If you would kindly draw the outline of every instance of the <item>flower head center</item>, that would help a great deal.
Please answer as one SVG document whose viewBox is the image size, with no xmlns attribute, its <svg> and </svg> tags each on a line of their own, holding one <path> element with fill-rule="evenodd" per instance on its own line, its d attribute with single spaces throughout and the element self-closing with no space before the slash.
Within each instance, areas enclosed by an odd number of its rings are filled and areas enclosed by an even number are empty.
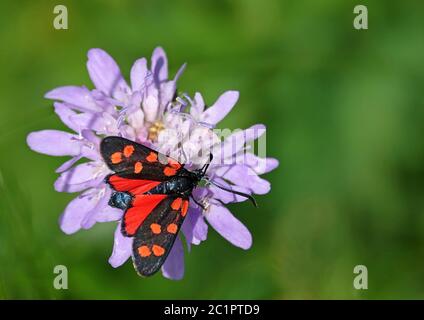
<svg viewBox="0 0 424 320">
<path fill-rule="evenodd" d="M 158 136 L 161 131 L 165 129 L 164 123 L 160 121 L 156 121 L 149 127 L 148 132 L 148 139 L 151 141 L 156 142 L 158 138 Z"/>
</svg>

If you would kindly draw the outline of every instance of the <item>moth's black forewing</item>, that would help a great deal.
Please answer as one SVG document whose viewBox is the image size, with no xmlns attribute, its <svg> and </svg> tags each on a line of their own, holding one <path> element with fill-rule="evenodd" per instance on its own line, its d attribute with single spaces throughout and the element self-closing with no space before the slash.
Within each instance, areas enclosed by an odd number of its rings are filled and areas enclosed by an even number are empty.
<svg viewBox="0 0 424 320">
<path fill-rule="evenodd" d="M 100 145 L 100 151 L 102 156 L 108 167 L 120 176 L 129 179 L 139 179 L 159 181 L 167 181 L 171 175 L 166 175 L 167 171 L 176 174 L 183 169 L 183 165 L 180 164 L 175 160 L 160 153 L 146 146 L 121 137 L 110 136 L 103 139 Z M 178 164 L 175 171 L 170 164 L 171 160 L 174 164 Z M 131 154 L 124 152 L 127 150 L 132 151 Z"/>
</svg>

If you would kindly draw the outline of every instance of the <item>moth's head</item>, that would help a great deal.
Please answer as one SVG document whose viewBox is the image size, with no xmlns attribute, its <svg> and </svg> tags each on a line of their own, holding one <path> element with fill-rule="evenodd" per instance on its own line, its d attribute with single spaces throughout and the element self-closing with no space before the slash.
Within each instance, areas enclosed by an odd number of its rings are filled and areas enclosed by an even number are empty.
<svg viewBox="0 0 424 320">
<path fill-rule="evenodd" d="M 202 168 L 195 170 L 196 175 L 199 181 L 203 179 L 206 175 L 206 173 L 211 163 L 213 158 L 213 154 L 211 153 L 210 153 L 208 161 L 204 164 Z"/>
<path fill-rule="evenodd" d="M 201 169 L 197 169 L 191 172 L 193 176 L 192 178 L 198 183 L 204 179 L 205 177 L 205 173 L 202 167 Z"/>
</svg>

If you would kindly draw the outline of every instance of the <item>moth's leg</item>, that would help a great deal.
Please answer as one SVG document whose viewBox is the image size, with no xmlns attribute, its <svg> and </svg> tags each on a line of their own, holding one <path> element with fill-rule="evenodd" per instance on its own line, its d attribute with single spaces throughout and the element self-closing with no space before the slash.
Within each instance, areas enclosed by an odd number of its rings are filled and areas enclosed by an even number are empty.
<svg viewBox="0 0 424 320">
<path fill-rule="evenodd" d="M 190 195 L 190 197 L 197 205 L 203 209 L 204 212 L 206 209 L 206 207 L 202 204 L 197 201 L 194 197 Z"/>
</svg>

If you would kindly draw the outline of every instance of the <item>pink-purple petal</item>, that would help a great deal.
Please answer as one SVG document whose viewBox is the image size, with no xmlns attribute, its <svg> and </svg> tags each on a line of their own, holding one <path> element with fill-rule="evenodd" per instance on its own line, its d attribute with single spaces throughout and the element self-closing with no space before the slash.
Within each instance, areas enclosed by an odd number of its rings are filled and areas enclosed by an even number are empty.
<svg viewBox="0 0 424 320">
<path fill-rule="evenodd" d="M 91 94 L 90 90 L 83 86 L 82 87 L 76 86 L 63 86 L 54 89 L 48 92 L 45 97 L 49 99 L 62 101 L 71 105 L 73 109 L 84 112 L 97 112 L 102 110 L 100 106 L 97 105 Z"/>
<path fill-rule="evenodd" d="M 112 135 L 118 133 L 116 122 L 114 118 L 107 113 L 81 113 L 75 114 L 70 116 L 70 120 L 78 129 L 77 133 L 85 129 L 92 130 L 101 134 L 107 134 Z"/>
<path fill-rule="evenodd" d="M 146 88 L 145 95 L 143 102 L 143 109 L 146 121 L 150 122 L 154 122 L 156 119 L 158 115 L 159 105 L 159 93 L 157 89 L 152 86 L 150 86 Z"/>
<path fill-rule="evenodd" d="M 137 108 L 136 110 L 129 115 L 128 114 L 127 120 L 128 122 L 135 131 L 136 129 L 137 134 L 145 130 L 144 123 L 144 113 L 141 108 Z"/>
<path fill-rule="evenodd" d="M 203 211 L 199 208 L 194 208 L 190 206 L 187 216 L 182 226 L 182 230 L 186 239 L 188 245 L 193 244 L 197 245 L 206 240 L 207 236 L 208 228 L 201 213 Z"/>
<path fill-rule="evenodd" d="M 58 192 L 74 193 L 84 191 L 91 188 L 98 188 L 103 181 L 102 177 L 97 179 L 90 180 L 79 184 L 62 184 L 56 180 L 54 186 L 55 190 Z"/>
<path fill-rule="evenodd" d="M 208 211 L 205 216 L 210 225 L 222 236 L 231 243 L 236 246 L 246 250 L 250 248 L 252 244 L 252 237 L 249 231 L 239 220 L 235 218 L 232 214 L 226 207 L 217 205 L 211 205 Z"/>
<path fill-rule="evenodd" d="M 202 114 L 202 118 L 201 120 L 212 125 L 214 125 L 221 121 L 232 109 L 236 103 L 239 97 L 238 91 L 227 91 L 220 96 L 217 101 Z"/>
<path fill-rule="evenodd" d="M 55 112 L 59 117 L 62 122 L 69 128 L 75 132 L 79 133 L 79 126 L 77 125 L 72 121 L 71 121 L 70 117 L 77 114 L 76 112 L 71 109 L 69 105 L 65 103 L 55 102 L 54 105 Z"/>
<path fill-rule="evenodd" d="M 185 62 L 178 70 L 174 78 L 174 81 L 177 82 L 185 70 L 187 65 Z"/>
<path fill-rule="evenodd" d="M 130 76 L 131 82 L 131 86 L 133 91 L 139 91 L 143 89 L 145 85 L 147 74 L 148 74 L 147 61 L 144 57 L 140 59 L 136 60 L 131 69 Z"/>
<path fill-rule="evenodd" d="M 151 70 L 153 74 L 154 80 L 157 85 L 162 82 L 168 79 L 168 64 L 166 55 L 164 51 L 161 47 L 158 47 L 154 49 L 151 60 L 152 61 Z"/>
<path fill-rule="evenodd" d="M 94 161 L 98 161 L 101 160 L 101 157 L 96 147 L 91 146 L 87 145 L 83 145 L 81 148 L 81 156 Z"/>
<path fill-rule="evenodd" d="M 259 194 L 265 194 L 269 192 L 271 187 L 268 181 L 257 176 L 257 174 L 250 168 L 244 165 L 232 165 L 230 166 L 224 166 L 220 167 L 215 170 L 216 175 L 224 178 L 228 181 L 233 183 L 233 184 L 248 188 L 250 190 L 254 193 Z"/>
<path fill-rule="evenodd" d="M 32 150 L 41 153 L 53 156 L 75 156 L 79 155 L 81 150 L 81 146 L 76 135 L 71 134 L 66 132 L 55 130 L 41 130 L 43 131 L 31 132 L 27 137 L 27 143 Z"/>
<path fill-rule="evenodd" d="M 194 96 L 193 104 L 191 108 L 190 109 L 190 113 L 195 119 L 199 119 L 200 121 L 201 114 L 202 114 L 204 110 L 205 104 L 204 100 L 202 96 L 199 92 L 196 92 Z"/>
<path fill-rule="evenodd" d="M 106 188 L 104 194 L 100 198 L 96 206 L 87 213 L 81 224 L 82 228 L 87 229 L 91 228 L 96 222 L 107 222 L 119 220 L 122 217 L 123 211 L 116 208 L 111 208 L 108 204 L 111 194 L 110 188 Z M 99 196 L 101 195 L 99 192 Z"/>
<path fill-rule="evenodd" d="M 168 105 L 168 104 L 174 97 L 177 87 L 177 82 L 180 77 L 184 71 L 186 67 L 186 64 L 184 63 L 177 72 L 173 80 L 167 81 L 164 80 L 162 84 L 160 86 L 160 103 L 163 109 L 164 108 Z"/>
<path fill-rule="evenodd" d="M 181 240 L 177 237 L 169 254 L 165 262 L 162 267 L 162 272 L 163 276 L 169 279 L 174 280 L 179 280 L 183 278 L 184 274 L 184 249 Z"/>
<path fill-rule="evenodd" d="M 242 202 L 247 200 L 247 198 L 230 192 L 224 190 L 216 186 L 211 184 L 209 187 L 210 191 L 212 192 L 213 198 L 219 200 L 224 203 Z M 213 181 L 219 185 L 228 189 L 248 194 L 249 194 L 250 196 L 251 192 L 248 188 L 237 185 L 237 186 L 232 185 L 226 182 L 225 180 L 218 177 L 214 177 Z"/>
<path fill-rule="evenodd" d="M 126 262 L 131 256 L 132 252 L 132 244 L 133 238 L 123 236 L 121 230 L 121 224 L 119 223 L 115 231 L 114 236 L 114 242 L 112 254 L 109 259 L 109 263 L 110 263 L 112 267 L 116 268 L 120 266 Z"/>
<path fill-rule="evenodd" d="M 62 173 L 59 177 L 54 184 L 55 190 L 59 192 L 76 192 L 81 191 L 94 186 L 100 182 L 104 177 L 98 175 L 100 163 L 92 162 L 88 162 L 86 163 L 80 164 Z"/>
<path fill-rule="evenodd" d="M 105 206 L 104 208 L 99 211 L 96 217 L 96 222 L 106 222 L 115 221 L 120 220 L 123 214 L 123 211 L 117 208 L 114 208 L 109 206 Z"/>
<path fill-rule="evenodd" d="M 161 84 L 160 97 L 160 104 L 163 108 L 164 109 L 173 98 L 175 94 L 176 90 L 176 83 L 174 80 L 170 80 L 165 82 Z"/>
<path fill-rule="evenodd" d="M 265 133 L 266 129 L 264 125 L 258 124 L 250 127 L 244 130 L 238 130 L 226 138 L 218 152 L 216 159 L 216 161 L 214 157 L 214 163 L 217 164 L 232 164 L 234 163 L 233 155 L 244 149 L 245 144 L 255 140 Z M 218 162 L 221 161 L 221 163 Z"/>
<path fill-rule="evenodd" d="M 88 59 L 87 66 L 90 77 L 96 88 L 106 94 L 119 100 L 123 100 L 129 91 L 129 88 L 121 74 L 120 68 L 112 57 L 102 49 L 90 49 L 88 53 Z"/>
<path fill-rule="evenodd" d="M 81 229 L 81 224 L 87 213 L 97 204 L 97 200 L 91 196 L 92 190 L 88 190 L 88 191 L 72 200 L 67 206 L 64 211 L 60 218 L 59 223 L 62 231 L 67 234 L 71 234 L 76 232 Z"/>
<path fill-rule="evenodd" d="M 200 242 L 207 240 L 208 226 L 204 220 L 203 215 L 199 215 L 198 219 L 197 220 L 194 225 L 193 232 L 193 240 L 194 240 L 193 244 L 200 244 Z"/>
<path fill-rule="evenodd" d="M 269 172 L 273 170 L 278 167 L 279 163 L 278 159 L 272 158 L 261 158 L 250 152 L 244 152 L 237 155 L 235 160 L 237 164 L 243 164 L 250 167 L 253 170 L 258 174 L 264 174 Z"/>
<path fill-rule="evenodd" d="M 58 173 L 63 173 L 63 172 L 68 170 L 77 162 L 83 157 L 81 156 L 77 156 L 75 157 L 74 157 L 64 163 L 58 168 L 57 168 L 55 172 Z"/>
</svg>

